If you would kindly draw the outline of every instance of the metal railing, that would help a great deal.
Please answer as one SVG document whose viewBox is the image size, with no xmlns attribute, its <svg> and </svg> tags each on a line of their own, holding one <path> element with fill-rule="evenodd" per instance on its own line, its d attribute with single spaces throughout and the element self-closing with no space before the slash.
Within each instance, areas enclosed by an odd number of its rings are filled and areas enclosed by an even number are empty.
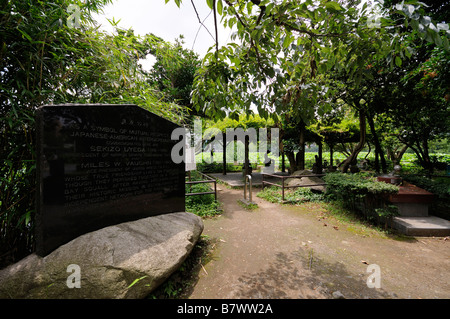
<svg viewBox="0 0 450 319">
<path fill-rule="evenodd" d="M 328 184 L 324 183 L 307 184 L 301 185 L 293 185 L 291 186 L 285 185 L 285 179 L 292 178 L 314 177 L 321 177 L 327 175 L 325 174 L 319 174 L 305 175 L 285 176 L 272 174 L 262 173 L 262 189 L 264 189 L 265 185 L 270 185 L 283 188 L 282 189 L 282 201 L 285 202 L 285 189 L 287 188 L 304 187 L 321 186 L 325 186 Z M 264 176 L 268 176 L 282 179 L 282 181 L 281 185 L 276 183 L 269 182 L 264 180 Z"/>
<path fill-rule="evenodd" d="M 205 183 L 214 183 L 214 191 L 208 192 L 189 193 L 185 193 L 185 197 L 186 196 L 203 195 L 214 194 L 215 200 L 217 200 L 217 181 L 209 176 L 197 171 L 202 177 L 206 178 L 206 180 L 196 181 L 191 181 L 191 175 L 190 170 L 188 175 L 190 180 L 184 183 L 190 185 Z"/>
</svg>

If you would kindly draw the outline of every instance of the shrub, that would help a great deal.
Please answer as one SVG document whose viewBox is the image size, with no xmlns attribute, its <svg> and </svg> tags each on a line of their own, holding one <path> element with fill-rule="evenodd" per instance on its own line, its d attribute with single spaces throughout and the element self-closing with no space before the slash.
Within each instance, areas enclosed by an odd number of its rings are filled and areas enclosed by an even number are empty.
<svg viewBox="0 0 450 319">
<path fill-rule="evenodd" d="M 376 219 L 379 223 L 381 219 L 386 218 L 385 214 L 378 214 L 389 207 L 388 195 L 397 193 L 399 189 L 398 186 L 382 182 L 378 182 L 375 178 L 365 173 L 347 174 L 338 172 L 327 174 L 324 178 L 327 184 L 326 197 L 331 200 L 339 201 L 347 208 L 362 213 L 365 218 L 370 219 Z"/>
<path fill-rule="evenodd" d="M 299 187 L 292 191 L 285 191 L 285 201 L 289 202 L 294 203 L 315 202 L 324 200 L 324 196 L 322 194 L 314 193 L 310 188 L 304 187 Z M 266 200 L 273 203 L 282 203 L 281 188 L 274 186 L 270 186 L 272 187 L 267 187 L 263 190 L 258 193 L 257 196 Z"/>
<path fill-rule="evenodd" d="M 204 195 L 200 195 L 186 196 L 185 205 L 187 211 L 195 214 L 201 217 L 212 216 L 220 214 L 219 203 L 215 199 L 213 194 L 208 194 Z M 211 192 L 211 186 L 203 182 L 203 184 L 186 184 L 186 193 L 190 193 Z"/>
</svg>

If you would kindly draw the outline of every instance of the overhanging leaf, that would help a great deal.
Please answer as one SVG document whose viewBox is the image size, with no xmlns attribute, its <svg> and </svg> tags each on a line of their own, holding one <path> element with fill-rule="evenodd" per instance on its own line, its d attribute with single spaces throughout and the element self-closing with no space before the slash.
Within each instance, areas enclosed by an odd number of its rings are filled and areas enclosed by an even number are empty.
<svg viewBox="0 0 450 319">
<path fill-rule="evenodd" d="M 329 10 L 333 10 L 338 11 L 342 10 L 342 8 L 338 3 L 333 1 L 330 1 L 325 3 L 325 7 Z"/>
</svg>

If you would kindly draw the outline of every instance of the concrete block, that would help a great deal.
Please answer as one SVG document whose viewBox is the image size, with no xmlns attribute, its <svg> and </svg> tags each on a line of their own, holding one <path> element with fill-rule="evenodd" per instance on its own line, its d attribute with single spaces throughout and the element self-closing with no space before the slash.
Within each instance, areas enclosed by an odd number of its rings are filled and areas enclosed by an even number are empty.
<svg viewBox="0 0 450 319">
<path fill-rule="evenodd" d="M 450 235 L 450 222 L 444 219 L 433 216 L 427 216 L 425 217 L 395 217 L 393 221 L 393 228 L 397 229 L 402 233 L 406 235 L 415 236 L 438 236 L 436 237 L 446 236 Z"/>
</svg>

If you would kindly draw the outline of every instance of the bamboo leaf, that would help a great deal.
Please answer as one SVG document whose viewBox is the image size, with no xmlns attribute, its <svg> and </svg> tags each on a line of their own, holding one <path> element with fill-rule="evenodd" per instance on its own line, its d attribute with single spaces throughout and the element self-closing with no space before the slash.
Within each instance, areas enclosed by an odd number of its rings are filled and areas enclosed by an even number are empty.
<svg viewBox="0 0 450 319">
<path fill-rule="evenodd" d="M 148 276 L 146 275 L 144 276 L 143 276 L 134 280 L 127 288 L 128 289 L 135 285 L 136 284 L 140 281 L 146 278 Z"/>
</svg>

